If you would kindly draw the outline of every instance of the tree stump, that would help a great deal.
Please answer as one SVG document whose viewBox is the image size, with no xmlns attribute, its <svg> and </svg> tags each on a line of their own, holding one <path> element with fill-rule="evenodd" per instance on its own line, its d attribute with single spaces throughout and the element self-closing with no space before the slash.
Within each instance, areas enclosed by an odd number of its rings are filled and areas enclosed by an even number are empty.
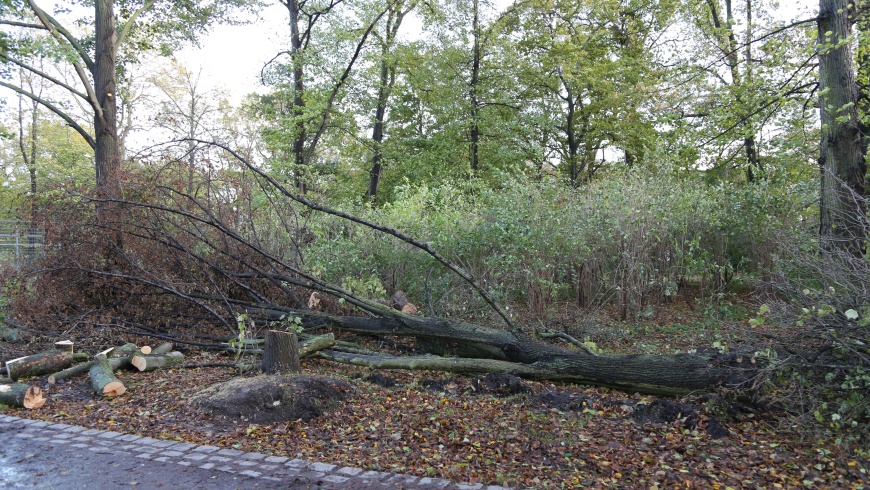
<svg viewBox="0 0 870 490">
<path fill-rule="evenodd" d="M 265 334 L 264 354 L 262 364 L 263 371 L 268 374 L 289 373 L 297 373 L 301 372 L 299 357 L 299 349 L 297 339 L 295 333 L 273 330 L 269 330 Z"/>
</svg>

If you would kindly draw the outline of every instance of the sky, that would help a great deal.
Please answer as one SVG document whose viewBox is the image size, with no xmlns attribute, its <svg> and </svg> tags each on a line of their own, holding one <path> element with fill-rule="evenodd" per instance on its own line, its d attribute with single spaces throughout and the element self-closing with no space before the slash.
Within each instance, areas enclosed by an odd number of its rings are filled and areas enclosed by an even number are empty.
<svg viewBox="0 0 870 490">
<path fill-rule="evenodd" d="M 201 39 L 200 47 L 188 47 L 176 53 L 176 58 L 194 72 L 202 70 L 202 79 L 207 88 L 227 88 L 231 102 L 237 104 L 245 94 L 262 89 L 259 79 L 259 74 L 262 67 L 288 44 L 289 35 L 288 16 L 286 8 L 276 3 L 260 12 L 259 19 L 250 24 L 233 26 L 225 25 L 215 27 Z"/>
</svg>

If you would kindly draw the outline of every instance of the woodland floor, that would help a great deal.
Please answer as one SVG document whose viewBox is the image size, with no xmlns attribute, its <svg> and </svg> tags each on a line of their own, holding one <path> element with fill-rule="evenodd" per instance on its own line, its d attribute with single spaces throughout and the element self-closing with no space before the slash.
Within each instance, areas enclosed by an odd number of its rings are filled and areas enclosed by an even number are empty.
<svg viewBox="0 0 870 490">
<path fill-rule="evenodd" d="M 303 374 L 332 376 L 351 382 L 355 393 L 339 408 L 313 420 L 260 425 L 244 420 L 228 421 L 201 414 L 186 403 L 186 399 L 204 387 L 239 375 L 233 368 L 178 369 L 145 373 L 117 372 L 129 391 L 113 400 L 94 397 L 86 376 L 50 387 L 50 400 L 42 409 L 26 411 L 6 408 L 3 413 L 111 430 L 372 469 L 523 488 L 651 487 L 686 488 L 784 488 L 788 487 L 855 488 L 870 484 L 870 463 L 831 440 L 803 437 L 799 426 L 788 426 L 777 413 L 742 413 L 737 421 L 720 420 L 729 433 L 718 439 L 708 434 L 716 424 L 702 410 L 696 424 L 682 413 L 674 422 L 639 422 L 631 415 L 637 406 L 653 403 L 655 399 L 608 390 L 555 383 L 522 382 L 524 393 L 495 395 L 481 391 L 473 378 L 432 372 L 378 371 L 335 364 L 319 360 L 303 361 Z M 633 324 L 611 323 L 573 327 L 575 337 L 588 336 L 610 352 L 639 350 L 669 352 L 731 340 L 731 335 L 715 327 L 734 312 L 719 312 L 712 322 L 699 321 L 712 313 L 674 307 L 668 315 Z M 231 355 L 189 352 L 189 363 L 232 362 Z M 0 343 L 2 358 L 38 351 L 34 345 Z M 29 381 L 47 388 L 45 378 Z"/>
</svg>

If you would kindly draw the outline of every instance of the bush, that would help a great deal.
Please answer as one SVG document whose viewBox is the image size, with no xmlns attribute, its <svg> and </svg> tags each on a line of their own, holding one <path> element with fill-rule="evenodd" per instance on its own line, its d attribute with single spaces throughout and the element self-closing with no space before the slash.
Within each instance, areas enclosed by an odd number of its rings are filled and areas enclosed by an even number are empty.
<svg viewBox="0 0 870 490">
<path fill-rule="evenodd" d="M 804 426 L 830 431 L 845 439 L 857 442 L 868 436 L 870 424 L 870 311 L 870 264 L 866 259 L 835 252 L 819 253 L 818 235 L 808 230 L 802 237 L 783 244 L 775 262 L 769 284 L 771 293 L 753 324 L 769 323 L 782 332 L 770 343 L 774 350 L 767 355 L 770 359 L 768 401 L 784 408 L 805 421 L 815 422 Z"/>
<path fill-rule="evenodd" d="M 686 177 L 633 173 L 613 176 L 575 191 L 552 179 L 539 182 L 509 181 L 499 190 L 464 187 L 405 187 L 391 204 L 379 210 L 353 209 L 371 220 L 395 227 L 427 242 L 467 268 L 504 300 L 519 303 L 538 315 L 545 315 L 560 302 L 576 301 L 582 308 L 614 304 L 624 320 L 674 298 L 688 284 L 699 286 L 702 295 L 722 289 L 738 274 L 765 271 L 774 250 L 774 238 L 789 230 L 797 207 L 797 196 L 766 182 L 748 186 L 718 184 L 714 187 Z M 401 288 L 417 299 L 436 297 L 440 314 L 470 314 L 482 305 L 464 287 L 421 252 L 375 232 L 332 219 L 322 219 L 316 224 L 318 238 L 307 251 L 308 265 L 332 281 L 377 276 L 389 292 Z"/>
</svg>

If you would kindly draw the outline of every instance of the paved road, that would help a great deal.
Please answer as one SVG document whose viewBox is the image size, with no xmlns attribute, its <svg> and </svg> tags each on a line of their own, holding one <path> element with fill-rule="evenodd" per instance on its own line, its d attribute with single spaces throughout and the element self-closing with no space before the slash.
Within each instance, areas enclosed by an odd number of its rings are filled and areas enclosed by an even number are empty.
<svg viewBox="0 0 870 490">
<path fill-rule="evenodd" d="M 457 484 L 444 480 L 380 472 L 287 458 L 143 437 L 61 424 L 56 424 L 0 415 L 0 488 L 52 490 L 96 490 L 126 488 L 149 489 L 172 489 L 179 488 L 225 490 L 244 489 L 396 489 L 503 490 L 502 487 Z"/>
</svg>

